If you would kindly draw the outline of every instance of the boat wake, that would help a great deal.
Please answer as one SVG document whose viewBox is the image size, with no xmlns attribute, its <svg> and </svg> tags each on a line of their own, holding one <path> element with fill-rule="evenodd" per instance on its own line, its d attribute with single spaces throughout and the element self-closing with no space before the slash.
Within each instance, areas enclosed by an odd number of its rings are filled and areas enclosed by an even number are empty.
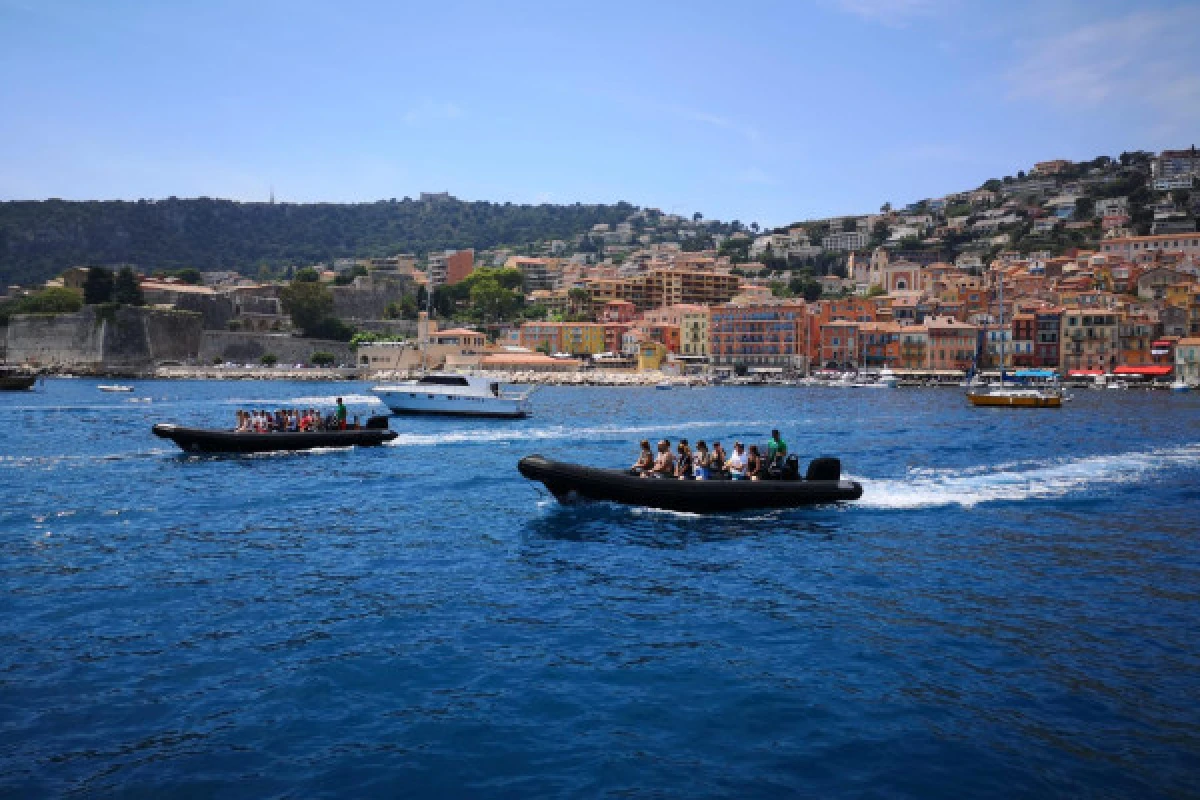
<svg viewBox="0 0 1200 800">
<path fill-rule="evenodd" d="M 679 423 L 666 423 L 649 426 L 601 426 L 593 427 L 551 426 L 540 428 L 526 428 L 517 423 L 514 427 L 481 429 L 453 430 L 436 433 L 399 433 L 398 437 L 385 445 L 392 447 L 488 444 L 515 442 L 574 440 L 593 442 L 598 440 L 625 441 L 642 437 L 653 437 L 693 430 L 716 430 L 719 436 L 730 438 L 734 436 L 761 435 L 765 438 L 770 421 L 699 421 Z"/>
<path fill-rule="evenodd" d="M 911 470 L 906 479 L 876 479 L 846 476 L 863 484 L 864 496 L 853 505 L 858 508 L 913 509 L 947 506 L 973 507 L 981 503 L 1062 497 L 1096 487 L 1136 483 L 1166 470 L 1200 466 L 1200 442 L 1176 447 L 1069 459 L 960 469 Z"/>
</svg>

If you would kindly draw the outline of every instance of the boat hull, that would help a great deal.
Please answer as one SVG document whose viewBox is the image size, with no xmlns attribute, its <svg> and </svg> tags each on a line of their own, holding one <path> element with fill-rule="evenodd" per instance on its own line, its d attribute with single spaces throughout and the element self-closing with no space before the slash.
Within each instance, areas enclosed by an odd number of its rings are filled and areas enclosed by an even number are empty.
<svg viewBox="0 0 1200 800">
<path fill-rule="evenodd" d="M 1018 396 L 983 394 L 968 394 L 968 399 L 973 406 L 982 407 L 1044 408 L 1060 408 L 1062 404 L 1062 396 Z"/>
<path fill-rule="evenodd" d="M 642 478 L 620 470 L 602 469 L 554 461 L 536 454 L 521 459 L 517 469 L 528 479 L 540 482 L 562 503 L 578 499 L 600 501 L 696 513 L 732 512 L 768 508 L 788 508 L 856 500 L 862 496 L 862 486 L 856 482 L 843 480 L 747 481 L 717 480 L 706 481 Z"/>
<path fill-rule="evenodd" d="M 524 418 L 530 415 L 528 398 L 456 396 L 447 394 L 416 391 L 397 391 L 375 390 L 375 394 L 394 414 L 403 415 L 465 416 L 503 418 Z"/>
<path fill-rule="evenodd" d="M 37 380 L 37 376 L 31 375 L 10 375 L 8 376 L 0 376 L 0 391 L 18 391 L 27 390 L 33 387 Z"/>
<path fill-rule="evenodd" d="M 157 424 L 152 428 L 155 435 L 172 441 L 187 453 L 255 453 L 308 450 L 318 448 L 361 446 L 379 446 L 397 437 L 397 432 L 384 429 L 364 429 L 340 431 L 252 433 L 189 428 L 171 424 Z"/>
</svg>

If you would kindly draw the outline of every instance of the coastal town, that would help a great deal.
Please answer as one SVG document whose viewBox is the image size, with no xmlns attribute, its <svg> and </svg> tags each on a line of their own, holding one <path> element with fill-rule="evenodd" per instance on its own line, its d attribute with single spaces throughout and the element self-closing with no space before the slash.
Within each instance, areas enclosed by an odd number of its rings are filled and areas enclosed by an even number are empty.
<svg viewBox="0 0 1200 800">
<path fill-rule="evenodd" d="M 234 270 L 163 272 L 148 264 L 126 266 L 116 274 L 92 265 L 73 267 L 40 287 L 8 287 L 2 360 L 31 370 L 228 377 L 233 367 L 269 370 L 333 367 L 344 377 L 388 376 L 423 369 L 497 372 L 530 380 L 607 375 L 620 382 L 682 378 L 786 381 L 816 374 L 872 374 L 886 368 L 912 381 L 957 382 L 974 372 L 1026 369 L 1066 379 L 1117 378 L 1141 385 L 1200 385 L 1200 189 L 1200 154 L 1193 148 L 1082 161 L 1050 160 L 979 187 L 869 214 L 812 220 L 768 230 L 639 208 L 619 224 L 600 223 L 574 237 L 487 249 L 347 258 L 291 269 L 290 278 L 252 279 Z M 446 193 L 426 193 L 419 201 L 434 206 L 454 200 Z M 54 292 L 63 306 L 37 304 Z M 114 302 L 123 274 L 127 298 Z"/>
</svg>

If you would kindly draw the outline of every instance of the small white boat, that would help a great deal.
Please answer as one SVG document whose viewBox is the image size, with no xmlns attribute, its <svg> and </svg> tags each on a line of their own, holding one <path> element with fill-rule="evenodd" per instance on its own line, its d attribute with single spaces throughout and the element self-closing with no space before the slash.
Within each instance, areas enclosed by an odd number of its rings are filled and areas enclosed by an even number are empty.
<svg viewBox="0 0 1200 800">
<path fill-rule="evenodd" d="M 103 392 L 134 392 L 134 386 L 120 385 L 114 384 L 112 385 L 100 385 L 96 388 Z"/>
<path fill-rule="evenodd" d="M 898 378 L 892 369 L 885 367 L 879 373 L 878 383 L 884 387 L 889 388 L 896 388 L 898 385 Z"/>
<path fill-rule="evenodd" d="M 449 415 L 512 418 L 523 418 L 530 414 L 529 398 L 533 390 L 522 393 L 502 393 L 499 383 L 486 377 L 468 376 L 450 373 L 432 373 L 417 379 L 373 387 L 371 391 L 396 414 Z"/>
<path fill-rule="evenodd" d="M 655 387 L 656 390 L 671 390 L 674 386 L 669 382 L 664 381 L 656 384 Z"/>
<path fill-rule="evenodd" d="M 1178 380 L 1171 385 L 1171 391 L 1179 393 L 1185 393 L 1191 391 L 1191 386 L 1182 380 Z"/>
</svg>

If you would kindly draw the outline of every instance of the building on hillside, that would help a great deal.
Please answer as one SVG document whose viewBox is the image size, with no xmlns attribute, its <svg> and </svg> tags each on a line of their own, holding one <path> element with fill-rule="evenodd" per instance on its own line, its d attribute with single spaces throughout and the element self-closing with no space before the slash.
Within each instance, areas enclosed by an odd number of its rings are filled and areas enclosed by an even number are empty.
<svg viewBox="0 0 1200 800">
<path fill-rule="evenodd" d="M 1200 151 L 1194 146 L 1183 150 L 1164 150 L 1151 163 L 1151 174 L 1153 179 L 1168 179 L 1191 175 L 1200 177 Z"/>
<path fill-rule="evenodd" d="M 859 322 L 858 331 L 860 342 L 860 365 L 869 369 L 895 368 L 900 366 L 900 338 L 904 328 L 892 322 Z"/>
<path fill-rule="evenodd" d="M 1175 352 L 1175 378 L 1190 386 L 1200 388 L 1200 337 L 1187 337 L 1179 340 L 1176 345 Z"/>
<path fill-rule="evenodd" d="M 870 238 L 868 232 L 857 230 L 853 231 L 832 231 L 822 238 L 822 245 L 826 250 L 845 251 L 862 250 L 866 248 Z"/>
<path fill-rule="evenodd" d="M 906 369 L 923 370 L 928 369 L 928 362 L 929 338 L 927 330 L 924 325 L 909 325 L 900 327 L 899 356 L 900 367 Z"/>
<path fill-rule="evenodd" d="M 606 323 L 620 323 L 624 324 L 631 323 L 637 315 L 637 308 L 632 302 L 621 300 L 613 300 L 603 305 L 600 309 L 598 321 Z"/>
<path fill-rule="evenodd" d="M 928 345 L 928 359 L 927 368 L 934 370 L 969 370 L 974 362 L 979 330 L 976 326 L 961 322 L 951 317 L 929 317 L 925 322 Z M 1007 329 L 999 333 L 1006 336 L 1010 333 Z"/>
<path fill-rule="evenodd" d="M 857 369 L 860 363 L 858 322 L 843 320 L 822 323 L 819 328 L 818 341 L 819 351 L 818 366 L 829 369 Z"/>
<path fill-rule="evenodd" d="M 708 359 L 710 353 L 709 349 L 710 335 L 710 308 L 705 306 L 692 305 L 683 307 L 680 320 L 680 354 L 685 356 Z"/>
<path fill-rule="evenodd" d="M 1031 172 L 1032 175 L 1046 176 L 1059 174 L 1071 167 L 1073 162 L 1062 159 L 1036 162 Z"/>
<path fill-rule="evenodd" d="M 727 302 L 739 293 L 742 278 L 725 272 L 702 270 L 653 269 L 641 274 L 618 278 L 589 279 L 584 283 L 591 295 L 593 307 L 602 306 L 613 300 L 621 300 L 633 303 L 640 310 L 683 304 L 710 305 Z"/>
<path fill-rule="evenodd" d="M 557 353 L 566 353 L 570 355 L 591 355 L 605 352 L 605 326 L 597 323 L 552 322 L 527 322 L 521 326 L 519 336 L 520 346 L 532 350 L 538 350 L 552 354 Z"/>
<path fill-rule="evenodd" d="M 804 341 L 806 305 L 802 301 L 783 300 L 740 304 L 727 303 L 710 309 L 710 361 L 716 366 L 726 366 L 765 371 L 787 372 L 805 369 L 807 365 L 804 353 L 808 350 Z"/>
<path fill-rule="evenodd" d="M 512 256 L 504 264 L 505 268 L 518 270 L 522 273 L 525 291 L 529 292 L 540 290 L 552 290 L 560 287 L 562 275 L 561 262 L 556 259 Z"/>
<path fill-rule="evenodd" d="M 1064 311 L 1061 332 L 1060 367 L 1067 372 L 1085 370 L 1104 370 L 1109 373 L 1117 364 L 1119 356 L 1119 315 L 1112 310 L 1072 307 Z"/>
<path fill-rule="evenodd" d="M 1139 236 L 1105 239 L 1100 246 L 1101 252 L 1132 261 L 1137 261 L 1139 255 L 1163 252 L 1179 252 L 1194 256 L 1200 256 L 1200 234 L 1169 234 L 1150 236 Z"/>
<path fill-rule="evenodd" d="M 1036 329 L 1036 336 L 1034 348 L 1034 360 L 1030 366 L 1037 368 L 1053 368 L 1057 369 L 1060 363 L 1060 329 L 1063 310 L 1058 307 L 1045 307 L 1034 312 Z"/>
</svg>

